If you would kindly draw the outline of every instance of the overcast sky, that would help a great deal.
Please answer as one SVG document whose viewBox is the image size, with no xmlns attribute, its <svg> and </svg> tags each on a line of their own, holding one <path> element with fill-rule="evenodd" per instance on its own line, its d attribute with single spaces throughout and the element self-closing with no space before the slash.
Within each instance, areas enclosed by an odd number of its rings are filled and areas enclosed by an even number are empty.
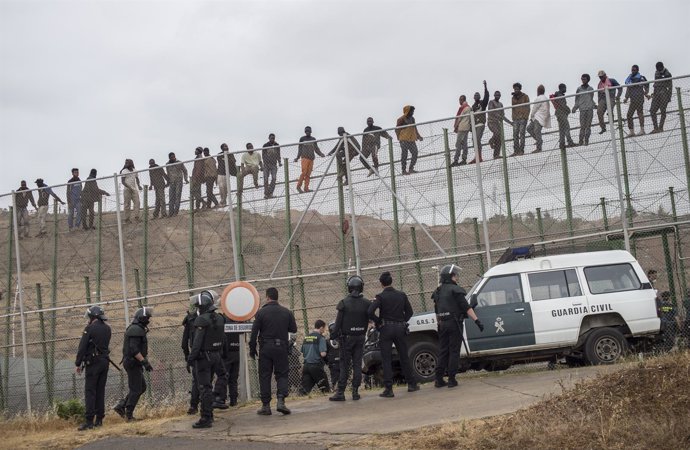
<svg viewBox="0 0 690 450">
<path fill-rule="evenodd" d="M 162 164 L 171 150 L 181 159 L 192 159 L 195 146 L 208 146 L 215 154 L 223 141 L 236 151 L 249 141 L 262 145 L 271 131 L 282 145 L 297 141 L 308 123 L 318 138 L 333 136 L 340 124 L 351 132 L 361 132 L 370 114 L 381 127 L 392 127 L 404 104 L 415 104 L 418 122 L 455 114 L 458 94 L 474 94 L 486 78 L 490 90 L 502 90 L 505 100 L 514 80 L 532 97 L 540 82 L 552 93 L 564 81 L 573 93 L 583 72 L 594 75 L 600 67 L 623 83 L 632 64 L 639 64 L 643 74 L 652 79 L 655 61 L 662 60 L 674 75 L 690 74 L 688 53 L 690 8 L 689 0 L 607 1 L 400 1 L 118 1 L 0 1 L 0 147 L 2 152 L 0 194 L 17 188 L 24 178 L 32 189 L 38 176 L 50 184 L 66 183 L 72 167 L 80 167 L 83 180 L 91 167 L 98 169 L 100 177 L 121 170 L 125 158 L 133 158 L 138 169 L 146 168 L 149 157 Z"/>
</svg>

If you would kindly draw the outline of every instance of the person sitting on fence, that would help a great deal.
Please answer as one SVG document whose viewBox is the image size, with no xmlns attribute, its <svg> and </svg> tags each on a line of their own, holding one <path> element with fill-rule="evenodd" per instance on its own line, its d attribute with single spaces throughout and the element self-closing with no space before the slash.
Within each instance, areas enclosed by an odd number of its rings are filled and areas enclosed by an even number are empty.
<svg viewBox="0 0 690 450">
<path fill-rule="evenodd" d="M 644 124 L 644 118 L 643 105 L 645 100 L 645 96 L 649 94 L 649 84 L 640 84 L 647 82 L 647 78 L 640 74 L 638 65 L 633 65 L 631 69 L 631 73 L 626 79 L 625 84 L 628 85 L 623 103 L 626 103 L 630 100 L 630 107 L 628 108 L 627 117 L 629 132 L 628 137 L 635 137 L 633 116 L 637 113 L 640 125 L 639 135 L 645 135 Z"/>
<path fill-rule="evenodd" d="M 253 143 L 247 143 L 246 146 L 248 152 L 244 153 L 241 159 L 240 173 L 238 179 L 238 184 L 237 193 L 242 194 L 243 190 L 244 178 L 250 174 L 252 175 L 255 188 L 259 188 L 258 179 L 259 171 L 263 170 L 261 155 L 254 151 Z"/>
</svg>

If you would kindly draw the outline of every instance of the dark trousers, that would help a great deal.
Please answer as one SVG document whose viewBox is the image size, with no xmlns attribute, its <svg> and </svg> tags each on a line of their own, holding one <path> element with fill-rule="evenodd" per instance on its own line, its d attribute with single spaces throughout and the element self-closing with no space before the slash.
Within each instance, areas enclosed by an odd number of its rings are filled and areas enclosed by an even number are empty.
<svg viewBox="0 0 690 450">
<path fill-rule="evenodd" d="M 212 203 L 213 204 L 218 207 L 219 203 L 214 194 L 213 189 L 216 179 L 215 177 L 206 177 L 205 180 L 206 191 L 207 201 L 207 207 L 210 208 Z"/>
<path fill-rule="evenodd" d="M 436 368 L 436 380 L 442 380 L 447 370 L 448 378 L 454 378 L 458 370 L 460 346 L 462 337 L 462 332 L 456 320 L 452 319 L 438 322 L 439 350 L 439 359 Z"/>
<path fill-rule="evenodd" d="M 502 136 L 501 123 L 489 122 L 488 127 L 492 134 L 491 138 L 489 140 L 489 145 L 493 151 L 493 157 L 497 158 L 501 156 L 502 142 Z"/>
<path fill-rule="evenodd" d="M 572 137 L 571 137 L 569 120 L 567 115 L 556 115 L 559 131 L 559 148 L 565 148 L 566 144 L 570 145 L 574 144 Z"/>
<path fill-rule="evenodd" d="M 155 206 L 153 216 L 155 218 L 159 216 L 159 214 L 163 217 L 167 216 L 166 210 L 165 197 L 165 190 L 163 186 L 158 187 L 154 187 L 155 197 Z"/>
<path fill-rule="evenodd" d="M 214 397 L 224 403 L 229 396 L 231 401 L 236 401 L 238 397 L 238 381 L 240 366 L 239 351 L 235 352 L 229 352 L 230 356 L 222 360 L 226 375 L 223 377 L 218 377 L 214 386 Z"/>
<path fill-rule="evenodd" d="M 524 153 L 526 126 L 527 128 L 527 119 L 513 119 L 513 135 L 514 153 L 520 154 Z"/>
<path fill-rule="evenodd" d="M 259 356 L 259 362 L 258 366 L 259 373 L 260 395 L 262 402 L 266 404 L 271 402 L 271 377 L 274 373 L 277 385 L 277 396 L 284 398 L 288 396 L 289 390 L 289 368 L 287 342 L 276 346 L 274 342 L 268 341 L 261 345 Z"/>
<path fill-rule="evenodd" d="M 340 375 L 340 361 L 339 359 L 331 363 L 329 360 L 329 366 L 330 384 L 332 389 L 335 390 L 339 381 Z"/>
<path fill-rule="evenodd" d="M 312 388 L 315 386 L 323 392 L 329 392 L 329 388 L 323 363 L 304 363 L 302 370 L 302 374 L 300 394 L 305 395 L 311 392 Z"/>
<path fill-rule="evenodd" d="M 169 215 L 172 216 L 178 214 L 181 200 L 183 180 L 171 180 L 169 184 Z"/>
<path fill-rule="evenodd" d="M 199 405 L 200 399 L 199 387 L 198 382 L 197 376 L 196 367 L 192 367 L 192 384 L 190 392 L 190 407 L 197 409 Z"/>
<path fill-rule="evenodd" d="M 372 168 L 363 155 L 361 155 L 360 154 L 359 159 L 362 164 L 367 170 L 372 171 Z"/>
<path fill-rule="evenodd" d="M 132 416 L 134 410 L 141 396 L 146 390 L 147 386 L 144 378 L 143 369 L 139 361 L 133 360 L 127 361 L 123 365 L 127 374 L 129 391 L 126 397 L 118 403 L 118 407 L 124 407 L 126 412 L 127 416 Z"/>
<path fill-rule="evenodd" d="M 670 94 L 658 94 L 655 92 L 651 100 L 650 113 L 653 125 L 655 129 L 659 128 L 663 129 L 666 117 L 666 112 L 667 106 L 671 98 Z M 660 110 L 660 122 L 657 123 L 657 114 Z"/>
<path fill-rule="evenodd" d="M 264 195 L 267 197 L 272 197 L 275 189 L 277 174 L 277 165 L 263 165 Z"/>
<path fill-rule="evenodd" d="M 412 373 L 409 361 L 408 347 L 405 336 L 406 327 L 404 323 L 386 323 L 380 329 L 380 336 L 379 338 L 384 376 L 384 386 L 387 388 L 392 388 L 393 382 L 392 357 L 392 345 L 394 344 L 398 353 L 401 367 L 407 384 L 414 384 L 416 381 Z"/>
<path fill-rule="evenodd" d="M 413 170 L 418 158 L 418 149 L 415 141 L 400 141 L 401 151 L 401 159 L 402 171 L 406 172 L 408 165 L 407 166 L 408 158 L 408 153 L 410 156 L 409 170 Z"/>
<path fill-rule="evenodd" d="M 215 352 L 202 352 L 201 357 L 196 362 L 196 371 L 200 397 L 201 415 L 202 418 L 213 418 L 213 375 L 219 378 L 225 376 L 225 372 L 219 352 Z"/>
<path fill-rule="evenodd" d="M 626 119 L 627 117 L 628 128 L 633 131 L 634 127 L 634 116 L 636 112 L 638 117 L 640 128 L 644 128 L 644 114 L 643 109 L 644 97 L 640 98 L 634 98 L 630 97 L 630 105 L 628 109 Z"/>
<path fill-rule="evenodd" d="M 94 223 L 95 209 L 94 207 L 95 203 L 91 201 L 82 201 L 81 216 L 81 223 L 84 229 L 92 228 Z"/>
<path fill-rule="evenodd" d="M 365 335 L 353 335 L 349 336 L 343 336 L 340 340 L 340 369 L 338 389 L 341 393 L 345 391 L 350 371 L 352 368 L 352 387 L 357 389 L 361 385 L 362 377 L 362 361 L 365 338 Z"/>
<path fill-rule="evenodd" d="M 85 375 L 85 417 L 87 422 L 92 422 L 94 418 L 102 419 L 105 415 L 105 389 L 109 367 L 109 363 L 107 359 L 103 357 L 95 357 L 90 364 L 86 366 Z"/>
<path fill-rule="evenodd" d="M 190 203 L 190 208 L 199 209 L 205 207 L 206 203 L 203 198 L 201 190 L 202 186 L 202 181 L 196 180 L 191 180 L 190 185 L 190 194 L 191 198 Z"/>
<path fill-rule="evenodd" d="M 588 145 L 591 134 L 591 128 L 593 117 L 593 110 L 580 110 L 580 119 L 579 142 L 582 145 Z"/>
</svg>

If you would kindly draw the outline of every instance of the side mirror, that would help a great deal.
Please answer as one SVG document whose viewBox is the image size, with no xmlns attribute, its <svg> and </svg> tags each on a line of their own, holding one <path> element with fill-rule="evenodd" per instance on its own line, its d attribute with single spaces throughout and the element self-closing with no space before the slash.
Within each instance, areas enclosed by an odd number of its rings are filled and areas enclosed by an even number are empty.
<svg viewBox="0 0 690 450">
<path fill-rule="evenodd" d="M 470 306 L 474 309 L 478 304 L 477 294 L 476 293 L 471 295 Z"/>
</svg>

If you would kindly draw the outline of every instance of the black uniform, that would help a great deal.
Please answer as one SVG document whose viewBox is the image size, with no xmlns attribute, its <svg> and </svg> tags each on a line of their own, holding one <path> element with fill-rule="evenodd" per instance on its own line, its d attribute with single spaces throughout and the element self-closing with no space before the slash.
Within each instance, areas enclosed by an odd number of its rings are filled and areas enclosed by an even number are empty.
<svg viewBox="0 0 690 450">
<path fill-rule="evenodd" d="M 212 382 L 214 373 L 218 378 L 225 377 L 225 372 L 222 362 L 221 356 L 224 340 L 224 317 L 212 311 L 200 315 L 194 322 L 194 338 L 188 361 L 195 363 L 196 373 L 200 396 L 201 414 L 201 419 L 213 419 L 213 387 Z"/>
<path fill-rule="evenodd" d="M 352 387 L 357 388 L 361 385 L 362 375 L 361 369 L 364 343 L 369 320 L 368 312 L 372 304 L 368 299 L 364 298 L 361 293 L 353 292 L 339 302 L 337 306 L 337 313 L 333 335 L 339 340 L 340 354 L 340 364 L 338 388 L 338 392 L 344 392 L 351 367 L 353 372 Z"/>
<path fill-rule="evenodd" d="M 222 355 L 222 361 L 226 374 L 224 377 L 218 377 L 214 386 L 214 396 L 215 400 L 221 403 L 225 403 L 227 397 L 229 396 L 231 406 L 236 405 L 238 396 L 238 381 L 240 366 L 240 359 L 239 355 L 240 347 L 240 333 L 224 333 L 224 343 Z M 224 323 L 236 323 L 223 315 Z"/>
<path fill-rule="evenodd" d="M 85 367 L 85 416 L 87 423 L 92 423 L 95 416 L 97 422 L 101 422 L 105 414 L 105 389 L 109 367 L 109 345 L 111 337 L 111 329 L 102 319 L 94 318 L 84 329 L 78 348 L 75 364 L 78 368 L 82 363 Z"/>
<path fill-rule="evenodd" d="M 182 324 L 184 328 L 181 345 L 186 363 L 188 360 L 193 343 L 194 333 L 194 322 L 197 317 L 197 313 L 188 313 L 183 320 Z M 192 384 L 190 392 L 190 410 L 194 410 L 194 414 L 198 408 L 199 402 L 199 391 L 197 379 L 196 370 L 193 364 L 187 364 L 191 368 L 192 380 Z"/>
<path fill-rule="evenodd" d="M 330 386 L 334 391 L 339 380 L 340 368 L 340 349 L 339 342 L 331 335 L 327 341 L 327 357 L 326 357 L 329 370 L 330 378 Z"/>
<path fill-rule="evenodd" d="M 446 370 L 450 380 L 454 378 L 458 370 L 460 346 L 463 336 L 463 321 L 470 306 L 465 297 L 466 291 L 448 278 L 444 278 L 432 296 L 435 310 L 438 320 L 439 352 L 439 359 L 436 369 L 436 380 L 442 383 Z"/>
<path fill-rule="evenodd" d="M 123 345 L 123 358 L 122 362 L 128 377 L 128 385 L 129 391 L 126 397 L 119 402 L 115 409 L 120 410 L 124 409 L 127 417 L 131 418 L 141 395 L 146 391 L 146 384 L 143 373 L 144 369 L 142 362 L 138 361 L 135 357 L 139 352 L 145 359 L 148 354 L 148 345 L 147 336 L 148 328 L 143 324 L 133 321 L 126 330 Z"/>
<path fill-rule="evenodd" d="M 392 389 L 392 345 L 395 344 L 399 357 L 404 376 L 408 384 L 416 386 L 416 380 L 413 375 L 409 362 L 408 347 L 405 337 L 407 333 L 407 323 L 413 314 L 412 308 L 406 294 L 388 285 L 375 299 L 368 310 L 369 317 L 376 325 L 380 333 L 379 339 L 384 373 L 384 386 L 388 389 Z M 374 314 L 379 308 L 379 316 Z"/>
<path fill-rule="evenodd" d="M 250 343 L 250 355 L 256 355 L 257 339 L 260 344 L 259 361 L 259 376 L 261 397 L 262 403 L 267 404 L 271 402 L 271 377 L 274 372 L 277 384 L 277 397 L 282 398 L 288 397 L 289 389 L 288 333 L 295 333 L 297 329 L 295 318 L 291 311 L 274 301 L 269 301 L 257 312 L 252 328 Z"/>
</svg>

